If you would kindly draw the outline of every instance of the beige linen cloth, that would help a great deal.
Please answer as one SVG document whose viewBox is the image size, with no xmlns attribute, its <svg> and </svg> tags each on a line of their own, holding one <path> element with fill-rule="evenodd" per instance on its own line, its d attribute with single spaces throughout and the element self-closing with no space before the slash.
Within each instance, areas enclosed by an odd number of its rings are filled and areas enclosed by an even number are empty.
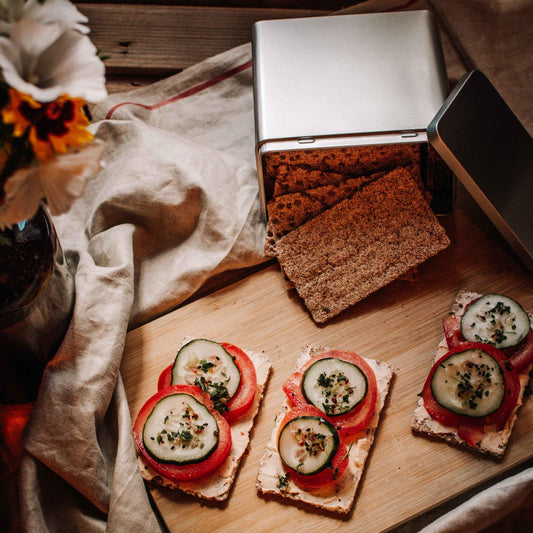
<svg viewBox="0 0 533 533">
<path fill-rule="evenodd" d="M 255 171 L 251 56 L 248 44 L 215 57 L 159 83 L 125 94 L 111 96 L 94 110 L 94 132 L 106 142 L 106 168 L 90 182 L 85 194 L 68 214 L 56 219 L 57 229 L 76 276 L 76 302 L 72 322 L 60 350 L 49 365 L 24 438 L 25 451 L 20 470 L 21 517 L 24 531 L 143 532 L 159 531 L 160 525 L 152 510 L 136 464 L 129 413 L 119 368 L 127 330 L 174 308 L 196 291 L 211 276 L 225 270 L 261 263 L 264 229 L 261 221 Z M 486 72 L 529 130 L 533 131 L 531 97 L 533 6 L 529 0 L 499 1 L 433 0 L 433 5 L 441 20 L 449 75 L 454 83 L 466 68 L 478 67 Z M 439 509 L 402 528 L 413 532 L 427 525 L 428 531 L 479 531 L 527 503 L 533 499 L 533 468 L 528 464 L 518 472 L 466 501 L 456 500 L 449 514 L 444 514 L 450 507 Z M 371 0 L 346 11 L 357 12 L 424 8 L 426 3 L 401 0 Z"/>
<path fill-rule="evenodd" d="M 75 271 L 76 299 L 72 323 L 58 352 L 49 365 L 23 442 L 28 453 L 21 465 L 21 517 L 26 531 L 155 531 L 158 527 L 137 469 L 128 408 L 119 369 L 127 328 L 170 310 L 196 291 L 210 275 L 263 262 L 264 225 L 261 220 L 254 157 L 252 77 L 249 45 L 191 68 L 182 74 L 131 94 L 112 96 L 93 111 L 96 136 L 106 141 L 105 169 L 90 182 L 85 193 L 68 214 L 55 220 L 62 244 Z M 114 106 L 129 99 L 156 108 L 148 109 L 135 105 Z"/>
</svg>

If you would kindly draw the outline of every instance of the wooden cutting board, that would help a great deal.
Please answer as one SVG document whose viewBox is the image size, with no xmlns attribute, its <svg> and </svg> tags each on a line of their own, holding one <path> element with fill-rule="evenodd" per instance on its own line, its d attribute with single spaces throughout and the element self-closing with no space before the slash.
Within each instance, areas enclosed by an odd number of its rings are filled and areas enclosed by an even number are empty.
<svg viewBox="0 0 533 533">
<path fill-rule="evenodd" d="M 189 496 L 157 488 L 150 488 L 154 501 L 170 531 L 261 532 L 289 526 L 296 531 L 334 531 L 349 525 L 361 531 L 382 531 L 401 524 L 446 501 L 505 472 L 533 456 L 533 398 L 528 398 L 522 408 L 505 457 L 499 461 L 412 434 L 410 428 L 411 416 L 441 336 L 441 322 L 459 289 L 466 288 L 482 292 L 501 292 L 514 296 L 528 309 L 533 310 L 533 286 L 531 276 L 518 262 L 483 214 L 468 199 L 451 215 L 443 218 L 442 222 L 453 242 L 449 249 L 422 265 L 416 282 L 393 282 L 324 326 L 316 326 L 295 293 L 286 291 L 278 267 L 270 267 L 130 332 L 127 337 L 122 372 L 133 420 L 146 399 L 156 392 L 158 373 L 173 360 L 179 341 L 186 336 L 204 337 L 233 343 L 243 348 L 267 353 L 272 361 L 272 372 L 249 446 L 228 501 L 222 504 L 203 503 Z M 294 369 L 297 354 L 308 342 L 355 351 L 364 356 L 390 362 L 394 366 L 395 378 L 356 499 L 352 514 L 342 518 L 264 498 L 256 494 L 255 483 L 259 463 L 271 432 L 275 414 L 283 399 L 281 384 Z"/>
</svg>

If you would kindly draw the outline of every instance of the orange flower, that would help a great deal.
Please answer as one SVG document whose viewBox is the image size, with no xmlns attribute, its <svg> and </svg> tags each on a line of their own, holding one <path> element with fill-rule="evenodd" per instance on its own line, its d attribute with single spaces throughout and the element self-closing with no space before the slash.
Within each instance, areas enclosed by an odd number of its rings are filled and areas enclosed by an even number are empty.
<svg viewBox="0 0 533 533">
<path fill-rule="evenodd" d="M 30 96 L 10 88 L 9 94 L 10 98 L 9 102 L 2 112 L 2 118 L 5 123 L 14 125 L 14 135 L 20 137 L 28 133 L 28 137 L 36 157 L 42 161 L 47 161 L 56 153 L 65 153 L 71 147 L 76 147 L 93 140 L 93 136 L 87 129 L 89 122 L 88 118 L 84 111 L 85 101 L 81 98 L 71 98 L 66 95 L 61 96 L 54 101 L 43 103 L 37 102 Z"/>
</svg>

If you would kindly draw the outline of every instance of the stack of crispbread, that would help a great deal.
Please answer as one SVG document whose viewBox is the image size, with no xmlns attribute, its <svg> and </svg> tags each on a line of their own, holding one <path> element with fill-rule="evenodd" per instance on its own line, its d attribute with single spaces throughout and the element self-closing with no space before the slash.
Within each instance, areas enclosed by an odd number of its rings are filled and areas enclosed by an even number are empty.
<svg viewBox="0 0 533 533">
<path fill-rule="evenodd" d="M 328 184 L 302 191 L 291 192 L 273 197 L 268 206 L 267 238 L 264 251 L 266 256 L 276 256 L 276 242 L 285 235 L 332 206 L 349 197 L 355 192 L 381 175 L 381 173 L 352 178 L 347 178 L 341 175 L 344 180 L 337 183 Z"/>
<path fill-rule="evenodd" d="M 385 144 L 383 145 L 375 145 L 322 149 L 294 150 L 286 152 L 273 152 L 266 154 L 263 159 L 264 169 L 264 174 L 271 179 L 272 184 L 279 181 L 278 186 L 283 183 L 282 176 L 284 170 L 297 167 L 315 171 L 345 175 L 362 175 L 375 172 L 377 170 L 383 170 L 420 163 L 420 147 L 416 144 Z M 283 192 L 293 192 L 325 183 L 312 182 L 310 178 L 300 174 L 299 179 L 286 186 Z M 267 191 L 267 196 L 273 191 Z"/>
<path fill-rule="evenodd" d="M 316 322 L 324 322 L 395 279 L 410 277 L 418 265 L 448 246 L 449 240 L 430 208 L 421 185 L 417 145 L 378 147 L 377 155 L 371 157 L 367 146 L 357 154 L 342 151 L 319 158 L 316 150 L 287 154 L 273 154 L 265 161 L 264 172 L 269 172 L 271 196 L 267 204 L 268 220 L 264 254 L 277 257 L 289 287 L 296 289 Z M 358 156 L 360 164 L 359 175 L 354 175 Z"/>
</svg>

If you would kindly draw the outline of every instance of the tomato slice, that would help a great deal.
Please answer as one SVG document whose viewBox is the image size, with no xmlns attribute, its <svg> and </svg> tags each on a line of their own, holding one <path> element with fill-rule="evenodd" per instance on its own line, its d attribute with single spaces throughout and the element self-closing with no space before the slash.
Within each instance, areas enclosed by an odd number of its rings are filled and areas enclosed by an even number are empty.
<svg viewBox="0 0 533 533">
<path fill-rule="evenodd" d="M 171 364 L 163 370 L 159 376 L 158 381 L 158 391 L 161 391 L 163 389 L 172 385 L 172 372 L 173 364 Z"/>
<path fill-rule="evenodd" d="M 509 359 L 512 364 L 515 371 L 521 373 L 529 367 L 533 361 L 533 335 L 532 331 L 530 331 L 524 342 L 511 354 Z"/>
<path fill-rule="evenodd" d="M 283 466 L 289 474 L 289 477 L 298 485 L 305 490 L 310 490 L 317 489 L 332 484 L 344 474 L 349 462 L 349 452 L 341 439 L 339 439 L 338 449 L 332 458 L 330 466 L 315 474 L 307 475 L 301 474 L 284 464 Z M 322 411 L 314 406 L 308 404 L 297 406 L 287 412 L 280 424 L 276 441 L 278 441 L 280 433 L 284 426 L 292 420 L 302 416 L 318 416 L 327 419 Z"/>
<path fill-rule="evenodd" d="M 432 418 L 443 424 L 451 427 L 460 428 L 466 436 L 469 428 L 481 428 L 485 426 L 496 426 L 498 431 L 502 430 L 516 405 L 520 391 L 520 382 L 516 373 L 506 356 L 498 349 L 488 344 L 464 342 L 455 347 L 434 363 L 423 387 L 422 396 L 425 408 Z M 431 386 L 432 377 L 438 366 L 451 356 L 469 349 L 477 349 L 486 352 L 496 360 L 502 370 L 505 386 L 505 395 L 501 405 L 496 411 L 483 417 L 470 417 L 466 415 L 458 414 L 440 405 L 435 399 L 432 393 Z"/>
<path fill-rule="evenodd" d="M 211 401 L 199 388 L 191 385 L 173 385 L 164 388 L 148 399 L 141 409 L 136 419 L 133 429 L 134 440 L 145 462 L 159 474 L 171 481 L 176 482 L 190 481 L 201 478 L 213 472 L 219 467 L 229 454 L 232 445 L 231 430 L 228 422 L 215 410 Z M 215 418 L 218 425 L 218 444 L 214 451 L 203 462 L 183 465 L 175 465 L 159 462 L 147 452 L 143 442 L 143 430 L 145 422 L 156 405 L 163 398 L 176 393 L 188 394 L 207 407 Z"/>
<path fill-rule="evenodd" d="M 377 401 L 377 382 L 375 374 L 371 367 L 366 363 L 364 359 L 354 352 L 339 350 L 331 350 L 317 355 L 313 357 L 308 361 L 285 381 L 283 388 L 292 406 L 303 406 L 310 405 L 305 398 L 302 388 L 303 377 L 307 369 L 320 359 L 331 358 L 337 358 L 346 361 L 355 365 L 364 373 L 367 380 L 367 393 L 364 399 L 349 412 L 341 415 L 331 416 L 327 416 L 320 410 L 326 419 L 333 423 L 342 438 L 352 435 L 367 426 L 371 419 L 374 413 Z"/>
<path fill-rule="evenodd" d="M 449 314 L 443 321 L 443 325 L 444 335 L 449 349 L 452 349 L 462 342 L 464 342 L 461 331 L 461 318 L 453 314 Z"/>
<path fill-rule="evenodd" d="M 501 350 L 508 358 L 516 372 L 521 373 L 533 362 L 533 334 L 531 330 L 527 337 L 517 346 Z M 461 332 L 461 318 L 455 315 L 448 315 L 443 321 L 443 330 L 448 347 L 450 350 L 465 342 Z"/>
<path fill-rule="evenodd" d="M 234 345 L 227 343 L 220 343 L 224 348 L 233 357 L 241 375 L 241 379 L 239 387 L 234 395 L 226 404 L 227 410 L 222 414 L 230 422 L 238 419 L 244 415 L 250 408 L 254 401 L 257 389 L 257 377 L 255 367 L 252 361 L 244 351 Z M 172 384 L 172 369 L 173 365 L 171 364 L 162 371 L 158 380 L 158 391 Z"/>
<path fill-rule="evenodd" d="M 244 415 L 250 408 L 255 398 L 257 390 L 257 377 L 255 367 L 248 355 L 241 349 L 229 343 L 221 343 L 222 346 L 232 355 L 241 375 L 241 381 L 239 387 L 233 397 L 226 404 L 228 410 L 222 414 L 230 422 L 236 420 Z"/>
<path fill-rule="evenodd" d="M 458 436 L 474 447 L 483 439 L 484 433 L 483 428 L 474 426 L 469 426 L 461 423 L 457 429 Z"/>
</svg>

